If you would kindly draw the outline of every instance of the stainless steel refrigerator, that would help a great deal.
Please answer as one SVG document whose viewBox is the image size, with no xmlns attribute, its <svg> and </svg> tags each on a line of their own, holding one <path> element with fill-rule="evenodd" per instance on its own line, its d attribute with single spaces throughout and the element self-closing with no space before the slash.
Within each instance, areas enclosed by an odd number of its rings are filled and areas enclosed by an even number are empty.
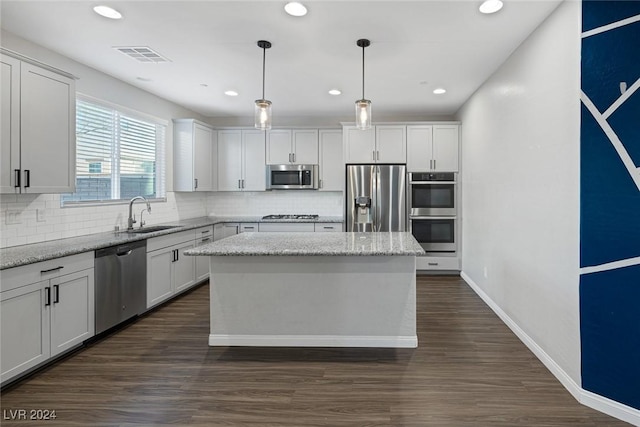
<svg viewBox="0 0 640 427">
<path fill-rule="evenodd" d="M 367 164 L 365 165 L 346 165 L 346 196 L 345 207 L 346 231 L 350 232 L 395 231 L 407 231 L 406 200 L 406 166 L 390 164 Z"/>
</svg>

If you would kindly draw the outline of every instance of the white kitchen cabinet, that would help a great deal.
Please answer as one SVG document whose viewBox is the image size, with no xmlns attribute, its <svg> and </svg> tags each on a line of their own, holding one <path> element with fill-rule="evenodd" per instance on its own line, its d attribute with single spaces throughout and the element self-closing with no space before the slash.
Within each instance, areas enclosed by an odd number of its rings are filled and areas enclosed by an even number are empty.
<svg viewBox="0 0 640 427">
<path fill-rule="evenodd" d="M 257 223 L 241 223 L 239 224 L 240 228 L 239 232 L 241 233 L 248 232 L 258 232 L 259 230 L 259 224 Z"/>
<path fill-rule="evenodd" d="M 75 255 L 4 270 L 0 274 L 0 324 L 1 330 L 0 341 L 0 379 L 2 383 L 21 374 L 53 357 L 78 345 L 95 334 L 93 251 L 83 254 Z"/>
<path fill-rule="evenodd" d="M 193 231 L 186 231 L 153 238 L 147 240 L 147 308 L 150 308 L 168 299 L 177 293 L 190 287 L 196 283 L 195 276 L 195 257 L 185 256 L 183 252 L 194 247 L 194 239 L 195 235 Z"/>
<path fill-rule="evenodd" d="M 319 191 L 343 191 L 345 175 L 345 165 L 343 159 L 343 152 L 342 131 L 338 129 L 321 129 L 319 133 Z"/>
<path fill-rule="evenodd" d="M 284 129 L 270 130 L 267 134 L 267 155 L 266 160 L 267 164 L 318 164 L 318 129 L 293 129 L 295 130 Z"/>
<path fill-rule="evenodd" d="M 209 277 L 209 257 L 199 256 L 195 257 L 195 282 L 199 283 L 205 280 Z M 195 234 L 194 246 L 198 246 L 206 244 L 213 241 L 214 235 L 214 231 L 213 226 L 201 227 L 203 228 L 196 229 Z"/>
<path fill-rule="evenodd" d="M 58 70 L 39 66 L 19 58 L 3 54 L 1 58 L 2 88 L 2 126 L 1 141 L 2 167 L 0 183 L 0 191 L 8 193 L 62 193 L 75 191 L 75 82 L 72 76 Z"/>
<path fill-rule="evenodd" d="M 230 236 L 235 235 L 239 233 L 240 224 L 236 223 L 220 223 L 214 225 L 214 242 Z"/>
<path fill-rule="evenodd" d="M 257 130 L 219 130 L 218 135 L 218 191 L 265 191 L 266 186 L 265 161 L 265 132 Z"/>
<path fill-rule="evenodd" d="M 343 126 L 343 133 L 345 157 L 345 163 L 406 163 L 407 159 L 406 146 L 406 126 L 402 125 L 376 125 L 367 130 L 362 130 L 358 129 L 354 126 Z"/>
<path fill-rule="evenodd" d="M 217 133 L 208 125 L 192 119 L 173 119 L 174 133 L 174 191 L 217 191 Z"/>
<path fill-rule="evenodd" d="M 314 226 L 314 231 L 317 232 L 341 232 L 342 230 L 342 223 L 315 223 Z"/>
<path fill-rule="evenodd" d="M 459 127 L 457 124 L 449 125 L 436 124 L 432 125 L 419 125 L 407 126 L 407 168 L 408 172 L 457 172 L 459 169 L 458 159 L 459 153 Z"/>
<path fill-rule="evenodd" d="M 259 223 L 259 231 L 262 232 L 314 232 L 314 223 L 286 223 Z"/>
</svg>

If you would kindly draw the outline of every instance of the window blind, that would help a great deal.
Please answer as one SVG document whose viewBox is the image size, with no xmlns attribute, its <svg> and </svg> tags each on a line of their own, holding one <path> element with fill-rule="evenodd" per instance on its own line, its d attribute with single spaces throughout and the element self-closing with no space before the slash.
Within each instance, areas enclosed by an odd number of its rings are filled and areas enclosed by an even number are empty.
<svg viewBox="0 0 640 427">
<path fill-rule="evenodd" d="M 118 200 L 125 200 L 141 195 L 147 198 L 165 198 L 164 148 L 166 132 L 165 126 L 109 106 L 78 98 L 76 102 L 76 193 L 62 195 L 62 205 L 86 202 L 104 202 Z"/>
</svg>

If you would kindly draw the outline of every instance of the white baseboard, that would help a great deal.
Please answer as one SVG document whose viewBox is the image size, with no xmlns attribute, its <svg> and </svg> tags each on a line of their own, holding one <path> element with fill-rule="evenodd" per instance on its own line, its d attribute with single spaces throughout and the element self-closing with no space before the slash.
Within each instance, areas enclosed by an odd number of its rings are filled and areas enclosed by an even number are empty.
<svg viewBox="0 0 640 427">
<path fill-rule="evenodd" d="M 284 347 L 372 347 L 395 348 L 416 348 L 418 344 L 417 336 L 343 336 L 321 335 L 231 335 L 209 334 L 209 346 L 256 346 L 271 347 L 275 346 Z"/>
<path fill-rule="evenodd" d="M 465 281 L 476 293 L 515 334 L 534 354 L 560 382 L 578 402 L 599 411 L 637 426 L 640 426 L 640 410 L 635 409 L 612 400 L 585 390 L 580 386 L 525 332 L 463 271 L 460 274 Z"/>
</svg>

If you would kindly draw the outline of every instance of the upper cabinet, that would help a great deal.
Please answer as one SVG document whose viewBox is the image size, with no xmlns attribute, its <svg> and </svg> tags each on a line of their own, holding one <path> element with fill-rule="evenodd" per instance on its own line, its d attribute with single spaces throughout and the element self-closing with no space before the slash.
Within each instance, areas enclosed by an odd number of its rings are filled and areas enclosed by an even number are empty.
<svg viewBox="0 0 640 427">
<path fill-rule="evenodd" d="M 217 133 L 207 124 L 191 119 L 174 119 L 174 191 L 216 191 L 218 186 L 217 181 Z"/>
<path fill-rule="evenodd" d="M 265 191 L 266 185 L 265 150 L 265 132 L 257 130 L 218 130 L 218 191 Z"/>
<path fill-rule="evenodd" d="M 23 59 L 3 54 L 0 57 L 2 88 L 0 94 L 2 130 L 0 134 L 1 140 L 0 193 L 62 193 L 75 191 L 75 82 L 72 76 L 49 67 L 36 65 Z"/>
<path fill-rule="evenodd" d="M 377 125 L 367 130 L 361 130 L 353 126 L 344 126 L 343 131 L 345 163 L 407 163 L 406 140 L 406 126 L 402 125 Z"/>
<path fill-rule="evenodd" d="M 345 171 L 343 157 L 343 150 L 342 131 L 338 129 L 321 129 L 319 132 L 319 151 L 320 155 L 319 168 L 319 191 L 342 191 L 344 183 L 344 177 Z"/>
<path fill-rule="evenodd" d="M 275 129 L 267 132 L 266 164 L 318 164 L 318 129 Z"/>
<path fill-rule="evenodd" d="M 457 172 L 459 169 L 459 125 L 455 124 L 435 124 L 433 125 L 411 125 L 407 126 L 407 168 L 408 172 Z"/>
</svg>

